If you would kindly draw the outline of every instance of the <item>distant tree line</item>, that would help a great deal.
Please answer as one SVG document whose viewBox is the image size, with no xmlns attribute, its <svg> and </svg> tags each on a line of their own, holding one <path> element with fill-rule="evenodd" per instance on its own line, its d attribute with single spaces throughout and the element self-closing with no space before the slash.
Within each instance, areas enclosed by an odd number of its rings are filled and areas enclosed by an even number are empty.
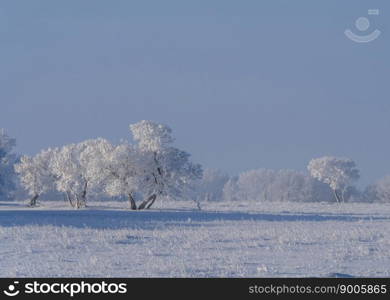
<svg viewBox="0 0 390 300">
<path fill-rule="evenodd" d="M 7 135 L 4 130 L 0 129 L 0 200 L 11 200 L 24 189 L 30 197 L 29 204 L 34 207 L 40 197 L 54 192 L 62 194 L 72 207 L 78 208 L 86 207 L 88 197 L 126 197 L 132 210 L 149 209 L 158 198 L 191 199 L 199 205 L 204 201 L 255 201 L 264 202 L 268 201 L 317 202 L 390 202 L 390 176 L 385 177 L 361 191 L 353 185 L 361 177 L 354 161 L 350 159 L 327 156 L 310 160 L 306 171 L 258 169 L 246 171 L 232 177 L 218 170 L 208 169 L 203 171 L 201 165 L 191 162 L 189 154 L 173 146 L 172 130 L 168 126 L 148 121 L 143 121 L 129 126 L 135 143 L 124 142 L 114 145 L 102 138 L 92 139 L 78 143 L 43 150 L 34 156 L 17 156 L 13 151 L 15 140 Z"/>
</svg>

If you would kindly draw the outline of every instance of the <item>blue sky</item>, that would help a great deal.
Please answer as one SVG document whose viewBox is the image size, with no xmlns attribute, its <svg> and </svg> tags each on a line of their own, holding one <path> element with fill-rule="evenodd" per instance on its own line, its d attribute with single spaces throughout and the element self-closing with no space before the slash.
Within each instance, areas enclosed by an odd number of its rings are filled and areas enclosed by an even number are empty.
<svg viewBox="0 0 390 300">
<path fill-rule="evenodd" d="M 362 183 L 371 182 L 390 172 L 390 79 L 389 41 L 390 1 L 284 1 L 278 0 L 246 1 L 1 1 L 0 6 L 0 126 L 17 139 L 17 152 L 33 154 L 44 148 L 101 136 L 116 142 L 129 136 L 128 125 L 144 118 L 168 124 L 173 128 L 179 146 L 193 154 L 193 159 L 208 167 L 219 168 L 232 174 L 251 168 L 287 168 L 303 170 L 311 158 L 325 155 L 346 156 L 355 160 L 362 171 Z M 348 27 L 356 33 L 355 20 L 362 16 L 368 17 L 371 22 L 366 34 L 378 28 L 383 33 L 377 40 L 363 45 L 347 39 L 343 33 Z M 379 16 L 367 16 L 367 9 L 380 8 Z"/>
</svg>

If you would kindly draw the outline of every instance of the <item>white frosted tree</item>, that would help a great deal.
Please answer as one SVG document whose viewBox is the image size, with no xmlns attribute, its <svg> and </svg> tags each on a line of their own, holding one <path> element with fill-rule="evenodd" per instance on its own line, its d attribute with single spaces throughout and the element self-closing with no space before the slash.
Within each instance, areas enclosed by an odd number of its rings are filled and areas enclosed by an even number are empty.
<svg viewBox="0 0 390 300">
<path fill-rule="evenodd" d="M 213 169 L 204 169 L 203 175 L 201 179 L 194 182 L 195 195 L 199 201 L 218 201 L 222 200 L 223 196 L 223 189 L 225 185 L 229 179 L 229 175 L 219 170 Z"/>
<path fill-rule="evenodd" d="M 268 169 L 259 169 L 255 170 L 251 170 L 240 173 L 238 177 L 237 184 L 238 191 L 237 192 L 237 198 L 242 200 L 257 201 L 273 201 L 275 197 L 271 194 L 272 190 L 272 186 L 276 178 L 277 171 Z"/>
<path fill-rule="evenodd" d="M 111 196 L 115 196 L 124 195 L 128 197 L 131 209 L 136 210 L 137 206 L 135 201 L 134 194 L 141 189 L 142 180 L 144 175 L 143 162 L 142 156 L 136 147 L 124 143 L 117 146 L 109 153 L 105 157 L 103 171 L 102 173 L 105 177 L 105 192 Z"/>
<path fill-rule="evenodd" d="M 307 167 L 312 177 L 330 186 L 331 189 L 333 190 L 334 196 L 337 202 L 344 202 L 345 200 L 344 194 L 354 181 L 358 180 L 360 176 L 358 170 L 354 161 L 350 159 L 346 158 L 340 158 L 334 157 L 327 156 L 319 158 L 313 159 L 309 162 L 308 167 Z"/>
<path fill-rule="evenodd" d="M 15 165 L 15 170 L 19 175 L 20 181 L 23 187 L 27 190 L 29 195 L 32 197 L 30 201 L 30 206 L 35 206 L 38 198 L 40 195 L 54 189 L 56 177 L 51 170 L 50 165 L 56 154 L 57 149 L 50 149 L 39 152 L 35 157 L 23 156 L 21 157 L 20 162 Z"/>
<path fill-rule="evenodd" d="M 0 129 L 0 200 L 12 198 L 12 194 L 15 189 L 15 175 L 13 166 L 17 160 L 17 156 L 11 152 L 16 144 L 16 140 L 7 135 L 4 129 Z"/>
<path fill-rule="evenodd" d="M 87 192 L 97 193 L 101 192 L 103 186 L 106 178 L 103 169 L 105 160 L 108 155 L 113 152 L 115 147 L 107 140 L 102 138 L 95 139 L 90 139 L 80 143 L 78 145 L 80 153 L 79 156 L 80 172 L 82 179 L 83 177 L 84 185 L 81 194 L 81 198 L 84 203 L 86 202 Z"/>
<path fill-rule="evenodd" d="M 57 153 L 51 162 L 50 167 L 53 173 L 57 177 L 56 186 L 57 190 L 66 194 L 71 206 L 78 207 L 81 205 L 79 198 L 75 203 L 73 198 L 78 197 L 81 193 L 83 187 L 85 183 L 81 175 L 80 168 L 79 157 L 80 153 L 79 152 L 76 144 L 71 144 L 62 147 Z"/>
<path fill-rule="evenodd" d="M 224 185 L 222 191 L 222 196 L 223 200 L 228 201 L 238 201 L 239 199 L 239 195 L 237 180 L 238 182 L 238 177 L 231 177 Z"/>
<path fill-rule="evenodd" d="M 142 165 L 143 171 L 141 177 L 141 191 L 144 196 L 144 201 L 139 205 L 138 209 L 150 208 L 153 204 L 158 196 L 167 195 L 165 196 L 176 197 L 183 193 L 193 180 L 201 178 L 202 174 L 202 169 L 200 165 L 192 163 L 189 159 L 190 155 L 186 152 L 173 147 L 172 144 L 174 140 L 171 134 L 172 130 L 168 126 L 145 120 L 129 126 L 134 139 L 137 143 L 137 147 L 142 158 Z"/>
<path fill-rule="evenodd" d="M 14 147 L 16 144 L 16 140 L 7 135 L 5 130 L 1 128 L 0 129 L 0 158 L 4 157 L 11 152 Z"/>
<path fill-rule="evenodd" d="M 308 202 L 329 201 L 331 198 L 331 191 L 328 186 L 320 182 L 301 172 L 290 170 L 257 169 L 247 171 L 239 174 L 238 178 L 227 182 L 224 187 L 224 199 L 231 200 L 241 200 L 263 202 Z"/>
<path fill-rule="evenodd" d="M 92 191 L 100 186 L 105 178 L 102 169 L 105 157 L 109 153 L 113 150 L 113 146 L 105 139 L 99 138 L 85 141 L 80 143 L 63 146 L 56 154 L 50 165 L 52 171 L 57 178 L 56 183 L 57 190 L 66 194 L 71 205 L 76 208 L 86 206 L 87 195 L 88 191 Z"/>
<path fill-rule="evenodd" d="M 371 187 L 372 191 L 371 193 L 366 193 L 373 197 L 377 198 L 376 199 L 377 201 L 382 202 L 390 202 L 390 175 L 388 175 L 379 180 Z M 369 201 L 371 201 L 376 200 L 374 199 L 369 199 Z"/>
</svg>

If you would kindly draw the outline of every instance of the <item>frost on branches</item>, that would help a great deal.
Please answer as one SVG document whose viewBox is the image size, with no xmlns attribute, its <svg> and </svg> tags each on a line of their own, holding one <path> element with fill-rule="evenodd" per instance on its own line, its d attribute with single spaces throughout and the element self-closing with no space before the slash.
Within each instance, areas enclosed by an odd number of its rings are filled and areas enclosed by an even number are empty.
<svg viewBox="0 0 390 300">
<path fill-rule="evenodd" d="M 345 200 L 344 194 L 349 186 L 355 181 L 359 179 L 360 175 L 355 163 L 353 160 L 346 158 L 341 158 L 325 156 L 317 159 L 312 159 L 309 163 L 307 167 L 312 177 L 324 183 L 329 185 L 333 192 L 337 202 L 344 202 Z"/>
<path fill-rule="evenodd" d="M 140 153 L 137 148 L 132 145 L 125 143 L 117 146 L 111 152 L 106 155 L 103 165 L 102 174 L 106 177 L 104 191 L 111 196 L 117 196 L 124 195 L 128 197 L 131 209 L 135 210 L 137 207 L 134 196 L 136 192 L 140 191 L 142 188 L 142 178 L 143 174 L 142 165 L 143 160 L 142 159 Z"/>
<path fill-rule="evenodd" d="M 208 168 L 204 170 L 202 178 L 200 180 L 196 180 L 193 185 L 194 196 L 197 201 L 219 201 L 223 199 L 223 190 L 225 185 L 229 180 L 229 175 L 219 170 Z"/>
<path fill-rule="evenodd" d="M 78 208 L 86 205 L 87 192 L 98 190 L 104 179 L 101 170 L 105 157 L 113 148 L 109 142 L 103 139 L 94 139 L 75 144 L 66 145 L 61 148 L 49 149 L 42 151 L 34 157 L 23 156 L 18 164 L 15 165 L 15 169 L 19 176 L 21 183 L 31 196 L 30 205 L 35 206 L 37 200 L 40 195 L 49 191 L 56 190 L 65 194 L 71 206 Z"/>
<path fill-rule="evenodd" d="M 158 196 L 166 196 L 173 197 L 181 195 L 191 181 L 200 178 L 202 174 L 201 165 L 190 163 L 189 154 L 172 146 L 173 138 L 169 127 L 148 121 L 143 121 L 130 126 L 136 145 L 122 143 L 116 146 L 102 138 L 87 140 L 81 143 L 66 145 L 60 148 L 50 149 L 41 152 L 33 157 L 23 156 L 15 168 L 20 178 L 21 183 L 31 196 L 30 205 L 34 207 L 39 196 L 44 193 L 54 190 L 64 193 L 71 206 L 78 208 L 86 206 L 88 194 L 95 193 L 95 194 L 104 193 L 110 196 L 124 195 L 128 197 L 131 209 L 141 209 L 150 208 Z M 143 201 L 137 206 L 134 195 L 136 194 L 143 195 Z"/>
<path fill-rule="evenodd" d="M 12 194 L 15 189 L 15 174 L 13 168 L 13 166 L 17 159 L 16 155 L 12 153 L 12 150 L 16 144 L 15 139 L 11 138 L 6 134 L 5 130 L 0 128 L 0 200 L 4 199 L 8 199 L 12 198 Z"/>
<path fill-rule="evenodd" d="M 200 179 L 202 175 L 202 169 L 200 165 L 192 163 L 189 159 L 191 155 L 186 152 L 171 146 L 174 140 L 171 134 L 171 130 L 168 126 L 148 121 L 142 121 L 130 126 L 134 139 L 138 143 L 136 147 L 139 153 L 141 168 L 140 177 L 142 184 L 141 192 L 145 198 L 137 209 L 150 208 L 153 204 L 158 196 L 169 196 L 173 198 L 181 195 L 186 188 L 193 180 Z"/>
<path fill-rule="evenodd" d="M 34 157 L 22 156 L 19 163 L 15 165 L 15 170 L 19 175 L 21 183 L 31 197 L 30 206 L 35 206 L 37 202 L 38 197 L 42 194 L 54 189 L 54 186 L 56 177 L 52 172 L 50 166 L 51 161 L 52 161 L 56 151 L 55 149 L 49 149 L 42 151 Z"/>
<path fill-rule="evenodd" d="M 90 191 L 94 192 L 102 185 L 105 178 L 101 171 L 106 155 L 112 151 L 113 147 L 107 140 L 100 138 L 93 140 L 88 140 L 77 144 L 73 144 L 62 147 L 56 154 L 51 162 L 51 170 L 57 179 L 56 184 L 57 190 L 66 194 L 68 200 L 72 206 L 77 208 L 86 206 L 87 195 Z"/>
<path fill-rule="evenodd" d="M 331 194 L 329 187 L 305 174 L 297 171 L 290 170 L 255 169 L 240 173 L 238 177 L 229 179 L 223 188 L 223 195 L 224 199 L 234 201 L 240 201 L 244 200 L 248 201 L 267 202 L 310 202 L 329 201 Z"/>
<path fill-rule="evenodd" d="M 373 202 L 377 201 L 378 202 L 382 202 L 386 203 L 390 202 L 390 176 L 388 175 L 379 180 L 374 184 L 368 187 L 366 190 L 367 195 L 366 198 L 370 199 L 372 203 Z"/>
<path fill-rule="evenodd" d="M 218 170 L 208 169 L 203 172 L 202 167 L 190 160 L 190 154 L 174 146 L 172 131 L 168 126 L 150 121 L 141 121 L 130 126 L 130 131 L 133 136 L 134 143 L 124 141 L 115 145 L 102 138 L 92 139 L 42 151 L 33 157 L 23 156 L 14 167 L 19 176 L 20 182 L 30 196 L 30 205 L 35 206 L 40 195 L 60 192 L 73 208 L 86 207 L 88 198 L 92 196 L 107 197 L 126 197 L 132 210 L 148 209 L 160 198 L 194 200 L 200 210 L 200 201 L 209 202 L 221 200 L 232 201 L 281 202 L 325 202 L 366 201 L 390 202 L 390 177 L 385 177 L 362 192 L 352 185 L 359 177 L 359 171 L 352 159 L 327 156 L 310 160 L 306 172 L 287 170 L 256 169 L 242 172 L 236 176 L 230 176 Z M 10 153 L 16 141 L 0 130 L 0 194 L 4 198 L 5 186 L 10 187 L 15 156 Z"/>
</svg>

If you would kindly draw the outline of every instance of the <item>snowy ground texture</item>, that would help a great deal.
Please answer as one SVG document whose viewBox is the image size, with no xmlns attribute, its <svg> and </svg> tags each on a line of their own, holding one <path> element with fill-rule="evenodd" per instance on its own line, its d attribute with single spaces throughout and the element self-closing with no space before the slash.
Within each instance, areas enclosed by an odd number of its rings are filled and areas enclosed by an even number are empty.
<svg viewBox="0 0 390 300">
<path fill-rule="evenodd" d="M 150 211 L 128 211 L 125 203 L 117 202 L 106 203 L 92 202 L 88 208 L 80 210 L 69 209 L 63 202 L 43 202 L 39 208 L 26 208 L 24 203 L 0 202 L 0 277 L 63 277 L 67 276 L 90 277 L 356 277 L 364 276 L 390 277 L 390 205 L 379 204 L 263 203 L 206 203 L 201 211 L 195 210 L 192 202 L 160 202 Z"/>
</svg>

